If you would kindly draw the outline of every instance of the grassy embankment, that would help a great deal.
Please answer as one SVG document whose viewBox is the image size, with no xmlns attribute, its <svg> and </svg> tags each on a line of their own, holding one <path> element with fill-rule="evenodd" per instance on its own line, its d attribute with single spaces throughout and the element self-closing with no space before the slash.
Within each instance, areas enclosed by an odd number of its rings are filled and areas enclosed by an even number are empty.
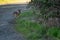
<svg viewBox="0 0 60 40">
<path fill-rule="evenodd" d="M 43 26 L 43 24 L 39 24 L 35 22 L 34 22 L 30 19 L 35 17 L 33 16 L 35 16 L 32 11 L 27 11 L 25 12 L 24 12 L 21 14 L 20 15 L 16 20 L 16 24 L 17 22 L 15 29 L 19 32 L 23 34 L 27 39 L 28 40 L 44 40 L 48 38 L 50 38 L 54 40 L 58 40 L 59 39 L 60 40 L 59 37 L 60 39 L 60 29 L 56 27 L 46 28 L 48 27 Z"/>
</svg>

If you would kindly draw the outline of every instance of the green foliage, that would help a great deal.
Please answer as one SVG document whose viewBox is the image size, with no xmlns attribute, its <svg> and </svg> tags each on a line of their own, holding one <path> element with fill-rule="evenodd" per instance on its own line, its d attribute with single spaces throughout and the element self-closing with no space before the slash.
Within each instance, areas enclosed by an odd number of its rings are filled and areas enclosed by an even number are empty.
<svg viewBox="0 0 60 40">
<path fill-rule="evenodd" d="M 35 22 L 30 21 L 32 20 L 22 19 L 24 18 L 28 18 L 26 16 L 29 15 L 28 17 L 30 19 L 31 16 L 33 16 L 32 12 L 30 11 L 26 12 L 25 12 L 20 15 L 16 20 L 16 24 L 15 28 L 16 30 L 24 35 L 24 38 L 25 36 L 27 40 L 42 40 L 46 37 L 43 36 L 48 36 L 47 38 L 47 40 L 49 36 L 59 38 L 58 39 L 60 38 L 60 29 L 56 27 L 49 28 L 43 25 L 44 24 L 39 24 Z"/>
<path fill-rule="evenodd" d="M 32 12 L 28 12 L 28 13 L 26 12 L 25 12 L 21 14 L 20 17 L 19 16 L 16 20 L 16 24 L 17 23 L 15 28 L 19 33 L 20 31 L 23 35 L 24 33 L 24 35 L 27 39 L 28 40 L 36 40 L 41 39 L 41 37 L 46 33 L 46 29 L 41 23 L 41 25 L 35 22 L 30 21 L 32 20 L 22 19 L 26 17 L 27 18 L 26 16 L 29 15 L 29 14 L 30 13 L 32 13 Z M 30 14 L 30 16 L 28 16 L 28 19 L 31 15 L 32 17 L 32 14 Z M 24 15 L 24 13 L 25 13 L 25 14 Z"/>
<path fill-rule="evenodd" d="M 56 27 L 51 27 L 53 28 L 49 28 L 47 32 L 47 35 L 55 37 L 60 38 L 60 29 Z"/>
<path fill-rule="evenodd" d="M 18 24 L 17 23 L 15 28 L 19 33 L 20 31 L 23 35 L 24 33 L 24 35 L 27 39 L 28 40 L 36 40 L 41 39 L 41 38 L 46 32 L 46 28 L 43 27 L 43 25 L 40 25 L 36 23 L 31 22 L 31 21 L 26 20 L 22 20 L 17 22 Z M 19 25 L 19 23 L 20 23 L 20 24 Z"/>
<path fill-rule="evenodd" d="M 40 14 L 42 14 L 40 16 L 44 18 L 48 17 L 46 18 L 53 17 L 60 17 L 60 13 L 59 15 L 60 11 L 59 13 L 60 9 L 60 5 L 59 7 L 60 1 L 58 0 L 31 0 L 31 4 L 36 8 L 40 10 Z M 54 12 L 54 10 L 55 10 L 55 11 Z"/>
<path fill-rule="evenodd" d="M 20 14 L 21 17 L 23 17 L 26 16 L 24 17 L 33 16 L 33 11 L 29 10 L 31 11 L 22 12 L 24 13 Z"/>
</svg>

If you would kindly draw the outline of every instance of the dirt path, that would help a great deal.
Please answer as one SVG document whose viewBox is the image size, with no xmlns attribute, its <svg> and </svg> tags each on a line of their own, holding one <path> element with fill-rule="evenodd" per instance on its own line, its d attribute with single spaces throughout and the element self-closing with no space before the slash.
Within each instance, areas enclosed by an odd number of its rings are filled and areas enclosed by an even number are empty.
<svg viewBox="0 0 60 40">
<path fill-rule="evenodd" d="M 0 7 L 0 15 L 2 15 L 2 17 L 0 17 L 0 40 L 25 40 L 22 35 L 14 31 L 12 27 L 15 25 L 12 24 L 8 22 L 11 22 L 15 17 L 11 14 L 18 9 L 20 9 L 24 10 L 26 6 L 27 5 L 15 5 L 17 6 L 13 5 L 15 6 L 11 5 L 9 6 L 4 6 Z"/>
</svg>

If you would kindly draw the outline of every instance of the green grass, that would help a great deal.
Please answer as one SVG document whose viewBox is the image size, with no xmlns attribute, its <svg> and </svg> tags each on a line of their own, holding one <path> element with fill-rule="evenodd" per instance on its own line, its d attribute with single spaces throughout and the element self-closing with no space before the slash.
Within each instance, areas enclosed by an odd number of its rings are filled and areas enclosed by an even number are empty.
<svg viewBox="0 0 60 40">
<path fill-rule="evenodd" d="M 30 22 L 32 21 L 25 20 L 21 20 L 17 22 L 15 29 L 19 32 L 20 32 L 25 35 L 26 38 L 30 40 L 35 40 L 40 39 L 40 38 L 46 31 L 45 32 L 46 28 L 43 27 L 45 26 L 39 25 L 41 24 Z"/>
<path fill-rule="evenodd" d="M 34 15 L 32 10 L 28 11 L 27 11 L 20 14 L 21 17 L 26 17 L 33 16 Z"/>
<path fill-rule="evenodd" d="M 60 38 L 60 28 L 54 27 L 50 28 L 49 28 L 47 32 L 47 35 L 52 36 L 59 38 Z"/>
<path fill-rule="evenodd" d="M 32 11 L 27 11 L 25 12 L 24 12 L 21 14 L 20 15 L 16 20 L 16 24 L 17 23 L 15 27 L 16 30 L 21 33 L 25 36 L 27 40 L 43 40 L 43 39 L 45 35 L 48 36 L 55 37 L 59 39 L 60 37 L 60 29 L 56 27 L 54 27 L 48 28 L 43 25 L 44 24 L 39 24 L 35 22 L 31 22 L 33 21 L 27 19 L 23 19 L 23 18 L 27 18 L 28 17 L 29 18 L 35 15 L 33 13 Z"/>
</svg>

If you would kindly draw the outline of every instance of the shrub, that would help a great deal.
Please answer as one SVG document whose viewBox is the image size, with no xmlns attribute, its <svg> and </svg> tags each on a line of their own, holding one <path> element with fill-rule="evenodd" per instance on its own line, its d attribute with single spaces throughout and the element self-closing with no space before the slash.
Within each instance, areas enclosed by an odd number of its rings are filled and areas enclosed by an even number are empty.
<svg viewBox="0 0 60 40">
<path fill-rule="evenodd" d="M 27 15 L 30 20 L 31 15 L 32 16 L 33 16 L 32 12 L 28 11 L 30 12 L 25 12 L 20 15 L 16 20 L 16 23 L 15 28 L 18 32 L 22 33 L 27 40 L 45 40 L 46 38 L 46 40 L 51 36 L 52 37 L 51 40 L 54 36 L 54 39 L 57 38 L 59 39 L 60 37 L 60 28 L 54 27 L 51 28 L 50 26 L 50 28 L 43 25 L 44 24 L 35 23 L 37 22 L 32 22 L 32 21 L 27 19 Z M 30 15 L 30 13 L 31 13 L 31 14 Z M 24 18 L 24 19 L 23 20 L 23 18 Z"/>
<path fill-rule="evenodd" d="M 60 38 L 60 29 L 56 27 L 51 27 L 53 28 L 49 28 L 47 32 L 47 35 L 58 38 Z"/>
<path fill-rule="evenodd" d="M 59 10 L 60 12 L 60 5 L 59 7 L 60 1 L 60 0 L 31 0 L 30 5 L 31 5 L 40 10 L 40 14 L 42 14 L 40 16 L 46 19 L 47 18 L 51 17 L 55 17 L 59 18 L 60 16 L 59 12 L 60 14 Z"/>
</svg>

